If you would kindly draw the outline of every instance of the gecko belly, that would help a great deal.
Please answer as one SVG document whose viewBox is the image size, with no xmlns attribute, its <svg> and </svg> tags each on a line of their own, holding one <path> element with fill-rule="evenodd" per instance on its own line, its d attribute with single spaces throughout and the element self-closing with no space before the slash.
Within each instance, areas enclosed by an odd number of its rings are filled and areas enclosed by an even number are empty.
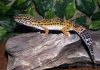
<svg viewBox="0 0 100 70">
<path fill-rule="evenodd" d="M 60 26 L 41 26 L 43 27 L 39 26 L 33 26 L 36 28 L 42 30 L 48 29 L 49 30 L 60 30 L 64 27 Z"/>
</svg>

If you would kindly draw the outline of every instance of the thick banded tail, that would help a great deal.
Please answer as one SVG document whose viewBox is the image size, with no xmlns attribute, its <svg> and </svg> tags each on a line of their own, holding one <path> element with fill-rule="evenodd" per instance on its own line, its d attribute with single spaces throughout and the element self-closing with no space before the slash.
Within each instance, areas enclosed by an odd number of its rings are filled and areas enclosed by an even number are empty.
<svg viewBox="0 0 100 70">
<path fill-rule="evenodd" d="M 95 60 L 93 48 L 94 43 L 90 35 L 86 29 L 84 27 L 80 26 L 76 28 L 78 28 L 77 30 L 75 27 L 75 30 L 80 37 L 81 39 L 84 43 L 85 44 L 84 47 L 88 54 L 92 62 L 92 65 L 94 68 L 95 64 Z"/>
</svg>

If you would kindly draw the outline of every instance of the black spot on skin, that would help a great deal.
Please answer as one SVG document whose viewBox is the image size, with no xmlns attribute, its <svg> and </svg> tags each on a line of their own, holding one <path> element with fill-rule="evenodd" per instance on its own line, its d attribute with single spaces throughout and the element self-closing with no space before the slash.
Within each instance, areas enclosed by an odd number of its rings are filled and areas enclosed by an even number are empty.
<svg viewBox="0 0 100 70">
<path fill-rule="evenodd" d="M 38 23 L 40 23 L 39 20 Z"/>
</svg>

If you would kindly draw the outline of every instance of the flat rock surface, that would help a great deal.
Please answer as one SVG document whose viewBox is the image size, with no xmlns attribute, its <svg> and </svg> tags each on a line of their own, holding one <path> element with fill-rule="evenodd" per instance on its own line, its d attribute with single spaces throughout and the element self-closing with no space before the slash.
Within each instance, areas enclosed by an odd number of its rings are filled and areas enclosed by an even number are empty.
<svg viewBox="0 0 100 70">
<path fill-rule="evenodd" d="M 68 38 L 65 39 L 62 33 L 60 34 L 49 34 L 48 36 L 44 36 L 44 34 L 40 33 L 28 33 L 26 34 L 21 34 L 17 36 L 11 38 L 7 41 L 6 46 L 6 50 L 9 54 L 8 57 L 9 57 L 7 70 L 31 70 L 29 69 L 36 70 L 43 70 L 43 69 L 56 67 L 63 64 L 69 64 L 73 65 L 78 62 L 80 63 L 81 61 L 81 65 L 79 64 L 76 65 L 80 66 L 84 65 L 85 66 L 88 66 L 88 62 L 91 62 L 86 52 L 83 47 L 81 42 L 79 36 L 75 34 L 71 34 Z M 94 49 L 96 61 L 99 63 L 100 61 L 100 33 L 99 31 L 97 32 L 90 32 L 95 43 L 94 47 L 93 47 Z M 85 63 L 85 65 L 83 64 L 82 63 Z"/>
</svg>

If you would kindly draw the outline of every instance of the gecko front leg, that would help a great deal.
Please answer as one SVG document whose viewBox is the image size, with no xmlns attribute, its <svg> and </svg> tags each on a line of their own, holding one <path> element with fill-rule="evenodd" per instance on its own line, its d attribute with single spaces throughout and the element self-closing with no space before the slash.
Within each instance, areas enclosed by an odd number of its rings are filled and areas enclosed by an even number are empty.
<svg viewBox="0 0 100 70">
<path fill-rule="evenodd" d="M 48 28 L 47 28 L 43 26 L 41 26 L 44 30 L 45 31 L 45 35 L 48 36 L 49 31 Z"/>
</svg>

